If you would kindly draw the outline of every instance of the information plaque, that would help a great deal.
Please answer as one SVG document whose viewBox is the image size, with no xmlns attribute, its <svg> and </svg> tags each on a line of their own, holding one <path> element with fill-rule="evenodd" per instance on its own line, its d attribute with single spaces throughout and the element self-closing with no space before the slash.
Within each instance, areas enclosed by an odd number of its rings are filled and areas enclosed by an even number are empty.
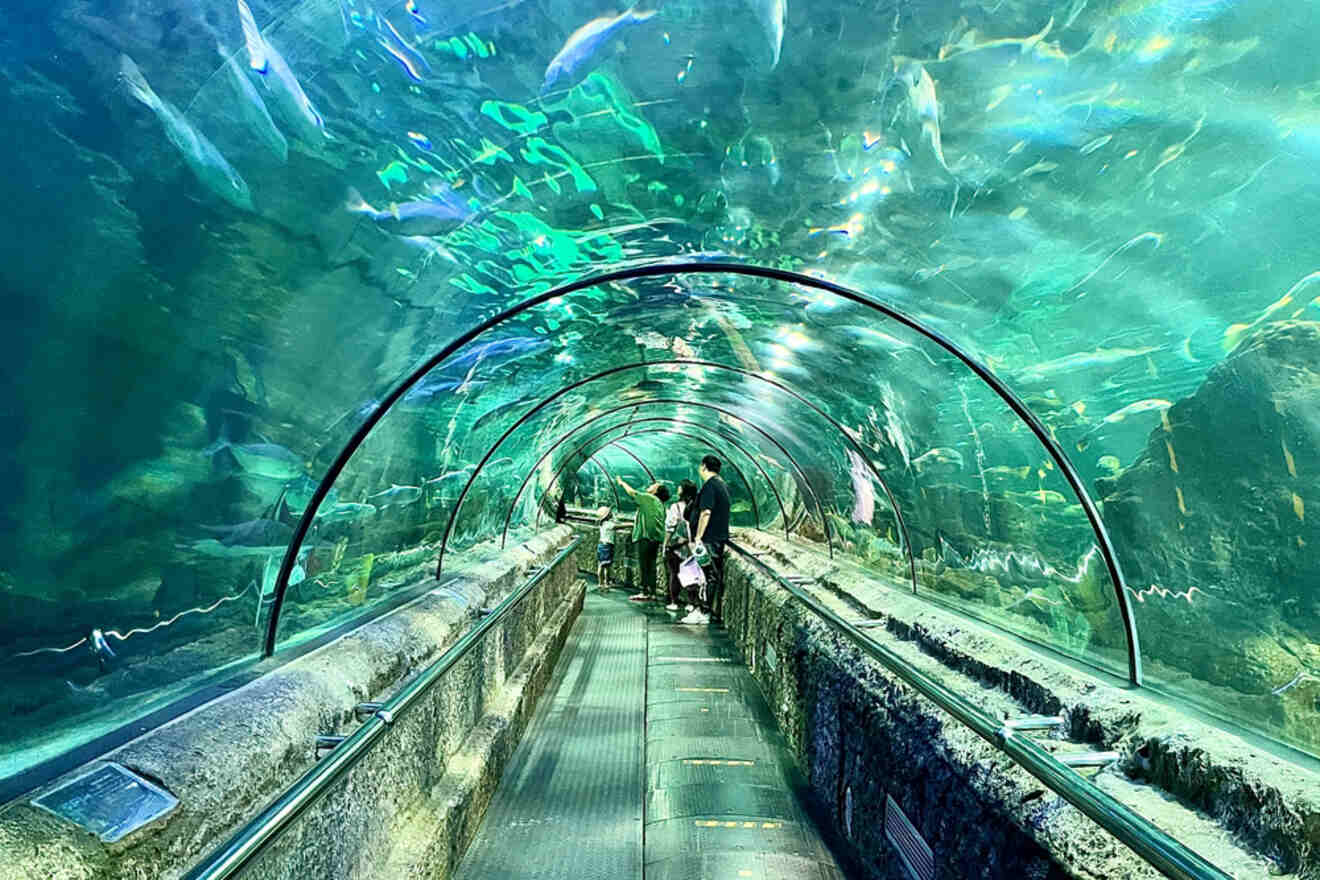
<svg viewBox="0 0 1320 880">
<path fill-rule="evenodd" d="M 108 763 L 35 798 L 32 803 L 95 834 L 104 842 L 114 843 L 135 830 L 162 817 L 178 805 L 178 799 L 162 788 L 119 764 Z"/>
</svg>

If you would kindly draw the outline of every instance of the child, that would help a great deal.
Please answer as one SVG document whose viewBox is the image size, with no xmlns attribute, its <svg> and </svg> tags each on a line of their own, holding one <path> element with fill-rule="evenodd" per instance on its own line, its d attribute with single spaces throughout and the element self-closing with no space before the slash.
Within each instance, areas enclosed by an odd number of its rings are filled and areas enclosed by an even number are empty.
<svg viewBox="0 0 1320 880">
<path fill-rule="evenodd" d="M 598 586 L 601 591 L 609 590 L 609 574 L 614 552 L 614 532 L 615 524 L 612 510 L 607 506 L 602 505 L 597 511 L 600 524 L 597 551 L 598 566 L 597 571 Z"/>
</svg>

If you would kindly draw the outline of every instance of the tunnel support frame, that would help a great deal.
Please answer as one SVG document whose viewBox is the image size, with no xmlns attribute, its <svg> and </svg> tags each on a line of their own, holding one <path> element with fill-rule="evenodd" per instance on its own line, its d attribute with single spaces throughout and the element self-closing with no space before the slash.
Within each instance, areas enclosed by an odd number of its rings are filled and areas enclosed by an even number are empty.
<svg viewBox="0 0 1320 880">
<path fill-rule="evenodd" d="M 275 652 L 280 616 L 298 554 L 322 503 L 352 456 L 387 412 L 432 370 L 483 333 L 550 300 L 604 284 L 669 275 L 734 275 L 758 278 L 827 292 L 886 316 L 925 337 L 959 360 L 1007 404 L 1037 437 L 1072 488 L 1095 535 L 1113 585 L 1127 641 L 1129 683 L 1140 687 L 1143 677 L 1139 640 L 1125 579 L 1114 546 L 1095 503 L 1072 462 L 1041 420 L 991 369 L 946 336 L 896 308 L 870 298 L 844 285 L 788 270 L 722 261 L 662 261 L 608 272 L 571 281 L 535 295 L 474 325 L 429 358 L 390 391 L 367 415 L 333 461 L 314 492 L 296 526 L 277 576 L 263 653 L 270 657 Z"/>
<path fill-rule="evenodd" d="M 657 399 L 638 403 L 624 404 L 608 409 L 581 423 L 556 439 L 529 470 L 507 510 L 501 540 L 501 547 L 505 546 L 513 512 L 519 498 L 539 466 L 552 452 L 580 430 L 614 413 L 647 405 L 677 403 L 719 411 L 760 433 L 788 459 L 815 505 L 822 520 L 828 542 L 830 533 L 822 504 L 807 480 L 804 472 L 791 453 L 766 431 L 743 417 L 715 405 L 698 402 L 675 401 L 671 399 Z M 578 447 L 578 451 L 612 431 L 640 423 L 631 421 L 612 426 L 594 435 Z M 653 417 L 643 421 L 660 421 L 705 427 L 697 423 L 676 417 Z M 446 546 L 442 541 L 441 555 L 437 563 L 436 578 L 440 578 Z M 451 523 L 457 516 L 460 506 L 457 502 L 450 515 Z M 831 557 L 833 549 L 831 542 L 829 546 Z"/>
</svg>

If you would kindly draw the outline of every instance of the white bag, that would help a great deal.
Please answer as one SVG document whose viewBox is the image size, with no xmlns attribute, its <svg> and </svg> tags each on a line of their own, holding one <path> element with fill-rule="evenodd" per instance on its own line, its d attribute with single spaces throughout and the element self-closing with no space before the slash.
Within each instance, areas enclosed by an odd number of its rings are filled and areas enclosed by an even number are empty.
<svg viewBox="0 0 1320 880">
<path fill-rule="evenodd" d="M 682 562 L 678 571 L 678 579 L 680 584 L 685 587 L 696 585 L 705 586 L 705 575 L 694 554 Z"/>
</svg>

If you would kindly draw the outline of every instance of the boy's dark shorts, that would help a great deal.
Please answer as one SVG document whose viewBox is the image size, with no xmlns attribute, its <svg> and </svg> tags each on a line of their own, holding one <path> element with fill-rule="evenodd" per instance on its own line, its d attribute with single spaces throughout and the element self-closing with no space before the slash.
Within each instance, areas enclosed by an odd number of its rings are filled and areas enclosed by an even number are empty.
<svg viewBox="0 0 1320 880">
<path fill-rule="evenodd" d="M 614 554 L 614 545 L 599 543 L 597 547 L 597 552 L 598 564 L 603 565 L 608 565 L 612 563 Z"/>
</svg>

